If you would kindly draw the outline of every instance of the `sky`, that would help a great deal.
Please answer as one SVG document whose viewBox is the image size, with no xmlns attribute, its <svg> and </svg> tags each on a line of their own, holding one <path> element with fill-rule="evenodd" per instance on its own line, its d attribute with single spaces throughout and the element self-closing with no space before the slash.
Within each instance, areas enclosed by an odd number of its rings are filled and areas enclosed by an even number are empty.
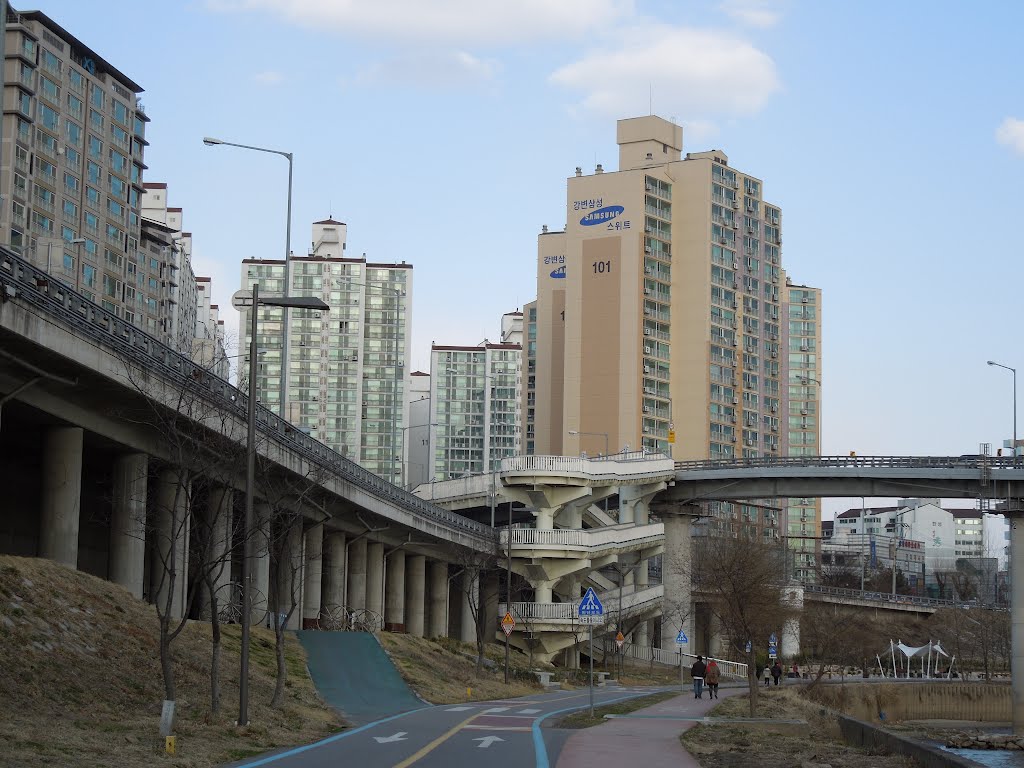
<svg viewBox="0 0 1024 768">
<path fill-rule="evenodd" d="M 293 252 L 306 252 L 311 222 L 331 216 L 348 224 L 349 256 L 414 265 L 412 369 L 429 370 L 430 344 L 472 344 L 499 337 L 500 316 L 535 298 L 536 235 L 565 225 L 565 181 L 575 167 L 616 169 L 615 120 L 654 113 L 684 126 L 684 151 L 725 150 L 733 167 L 764 180 L 764 198 L 783 209 L 783 264 L 794 282 L 821 287 L 823 294 L 823 454 L 973 455 L 985 441 L 996 448 L 1013 433 L 1013 376 L 985 362 L 1024 363 L 1015 322 L 1024 269 L 1012 231 L 1024 197 L 1024 105 L 1018 32 L 1024 25 L 1024 2 L 769 0 L 516 0 L 149 0 L 39 0 L 35 5 L 146 89 L 142 100 L 149 118 L 146 180 L 169 184 L 169 205 L 183 207 L 197 274 L 210 276 L 229 327 L 238 328 L 229 296 L 240 287 L 240 259 L 284 256 L 287 164 L 282 157 L 202 144 L 203 136 L 294 152 Z"/>
</svg>

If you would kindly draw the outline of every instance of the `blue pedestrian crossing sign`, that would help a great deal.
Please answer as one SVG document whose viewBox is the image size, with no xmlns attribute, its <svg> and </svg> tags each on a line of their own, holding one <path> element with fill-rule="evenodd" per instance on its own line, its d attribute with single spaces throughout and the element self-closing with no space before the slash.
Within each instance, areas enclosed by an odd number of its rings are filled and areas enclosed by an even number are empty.
<svg viewBox="0 0 1024 768">
<path fill-rule="evenodd" d="M 745 652 L 750 653 L 752 649 L 752 645 L 749 639 L 746 643 L 745 648 Z"/>
<path fill-rule="evenodd" d="M 777 638 L 775 632 L 770 635 L 769 641 L 769 645 L 773 645 L 777 644 Z"/>
<path fill-rule="evenodd" d="M 603 606 L 592 586 L 586 592 L 579 606 L 578 612 L 579 618 L 590 617 L 599 617 L 603 615 Z"/>
<path fill-rule="evenodd" d="M 688 638 L 683 629 L 681 629 L 677 635 L 675 642 L 680 645 L 684 645 L 688 643 Z"/>
<path fill-rule="evenodd" d="M 769 658 L 777 658 L 777 646 L 774 644 L 770 644 L 768 647 L 768 654 Z"/>
</svg>

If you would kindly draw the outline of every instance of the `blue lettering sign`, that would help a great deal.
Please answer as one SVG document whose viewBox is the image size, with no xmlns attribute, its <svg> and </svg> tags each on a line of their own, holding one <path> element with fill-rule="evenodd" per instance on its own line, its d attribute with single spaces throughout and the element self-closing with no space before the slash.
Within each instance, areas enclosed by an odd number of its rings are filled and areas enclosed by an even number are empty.
<svg viewBox="0 0 1024 768">
<path fill-rule="evenodd" d="M 566 266 L 562 266 L 557 268 L 550 273 L 550 277 L 558 279 L 566 277 Z"/>
<path fill-rule="evenodd" d="M 604 207 L 593 211 L 587 214 L 580 219 L 580 224 L 584 226 L 591 226 L 605 223 L 615 218 L 624 212 L 624 206 L 617 206 Z"/>
<path fill-rule="evenodd" d="M 82 67 L 90 74 L 95 74 L 95 62 L 92 58 L 88 57 L 83 57 L 81 61 Z"/>
</svg>

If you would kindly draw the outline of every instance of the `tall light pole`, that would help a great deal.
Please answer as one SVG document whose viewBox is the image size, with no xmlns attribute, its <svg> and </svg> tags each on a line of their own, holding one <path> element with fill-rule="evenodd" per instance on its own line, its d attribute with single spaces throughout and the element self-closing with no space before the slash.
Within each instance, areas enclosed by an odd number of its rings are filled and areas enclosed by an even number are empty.
<svg viewBox="0 0 1024 768">
<path fill-rule="evenodd" d="M 609 434 L 605 432 L 597 433 L 599 432 L 590 432 L 575 430 L 569 430 L 567 434 L 574 436 L 584 435 L 593 436 L 600 436 L 604 438 L 605 451 L 604 453 L 605 457 L 609 456 Z"/>
<path fill-rule="evenodd" d="M 208 146 L 227 146 L 278 155 L 286 158 L 288 162 L 288 175 L 286 225 L 286 239 L 284 253 L 286 265 L 291 254 L 290 245 L 292 214 L 293 164 L 293 153 L 284 151 L 226 141 L 210 137 L 203 137 L 203 143 Z M 280 407 L 282 416 L 286 416 L 287 402 L 287 388 L 288 362 L 287 357 L 288 341 L 287 313 L 283 314 L 282 325 L 283 330 L 282 338 L 281 381 L 280 385 L 281 391 Z"/>
<path fill-rule="evenodd" d="M 267 306 L 321 310 L 329 310 L 329 305 L 314 297 L 295 297 L 259 298 L 259 283 L 253 283 L 251 292 L 249 362 L 247 433 L 247 454 L 245 504 L 242 535 L 244 550 L 242 565 L 242 603 L 240 679 L 239 683 L 240 697 L 238 725 L 243 726 L 248 723 L 249 642 L 251 619 L 251 572 L 253 555 L 254 499 L 256 445 L 256 418 L 258 394 L 257 363 L 258 306 Z M 236 295 L 236 308 L 243 306 L 248 297 Z"/>
<path fill-rule="evenodd" d="M 989 366 L 993 366 L 1005 369 L 1012 373 L 1013 389 L 1013 441 L 1012 445 L 1013 455 L 1016 460 L 1017 453 L 1017 409 L 1016 394 L 1017 390 L 1016 385 L 1016 369 L 1012 367 L 990 360 L 986 362 Z"/>
</svg>

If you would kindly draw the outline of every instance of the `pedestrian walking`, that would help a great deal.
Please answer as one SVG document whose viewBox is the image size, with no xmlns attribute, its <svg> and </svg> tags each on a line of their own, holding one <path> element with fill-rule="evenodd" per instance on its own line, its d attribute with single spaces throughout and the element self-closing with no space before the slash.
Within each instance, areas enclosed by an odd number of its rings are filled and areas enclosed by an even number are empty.
<svg viewBox="0 0 1024 768">
<path fill-rule="evenodd" d="M 693 686 L 695 699 L 702 699 L 703 686 L 707 668 L 702 657 L 698 655 L 697 660 L 691 667 L 691 674 L 693 681 Z"/>
<path fill-rule="evenodd" d="M 706 668 L 705 682 L 708 688 L 710 698 L 718 699 L 718 691 L 720 679 L 720 670 L 715 660 L 709 659 Z"/>
<path fill-rule="evenodd" d="M 771 668 L 771 674 L 774 681 L 774 683 L 777 687 L 780 683 L 780 680 L 783 674 L 783 669 L 777 659 L 774 664 Z"/>
<path fill-rule="evenodd" d="M 763 671 L 762 675 L 765 687 L 770 686 L 771 674 L 771 667 L 766 665 Z"/>
</svg>

